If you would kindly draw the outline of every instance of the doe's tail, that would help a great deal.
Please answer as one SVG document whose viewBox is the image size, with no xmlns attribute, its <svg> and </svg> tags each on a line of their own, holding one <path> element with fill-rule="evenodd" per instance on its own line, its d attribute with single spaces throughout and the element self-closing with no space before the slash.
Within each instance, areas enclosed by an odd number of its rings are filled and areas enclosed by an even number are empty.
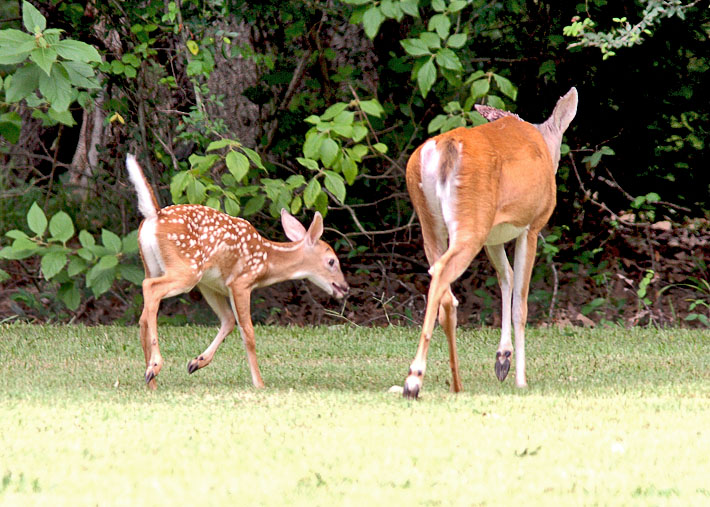
<svg viewBox="0 0 710 507">
<path fill-rule="evenodd" d="M 129 174 L 129 178 L 135 188 L 138 198 L 138 209 L 145 218 L 155 218 L 160 208 L 154 193 L 134 155 L 128 154 L 126 160 L 126 166 Z"/>
</svg>

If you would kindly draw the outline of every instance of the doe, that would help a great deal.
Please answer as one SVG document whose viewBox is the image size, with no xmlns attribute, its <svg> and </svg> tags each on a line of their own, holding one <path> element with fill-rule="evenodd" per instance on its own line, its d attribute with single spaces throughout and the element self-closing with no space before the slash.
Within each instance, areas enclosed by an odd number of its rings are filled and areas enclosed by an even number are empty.
<svg viewBox="0 0 710 507">
<path fill-rule="evenodd" d="M 403 395 L 409 398 L 418 398 L 426 368 L 426 357 L 437 315 L 447 337 L 454 392 L 462 391 L 455 338 L 457 302 L 449 287 L 466 269 L 482 247 L 495 268 L 502 294 L 502 319 L 501 340 L 496 354 L 495 373 L 501 382 L 507 375 L 513 350 L 511 339 L 511 298 L 515 343 L 515 377 L 518 388 L 526 386 L 524 341 L 529 283 L 535 256 L 538 234 L 549 219 L 556 203 L 555 176 L 559 162 L 562 136 L 576 114 L 578 99 L 576 88 L 572 88 L 557 103 L 549 119 L 541 124 L 533 125 L 510 113 L 486 107 L 476 108 L 492 122 L 473 128 L 459 128 L 429 139 L 418 148 L 409 159 L 406 172 L 407 188 L 421 225 L 425 252 L 430 268 L 431 281 L 418 349 L 404 384 Z M 504 249 L 504 243 L 516 239 L 513 272 Z"/>
<path fill-rule="evenodd" d="M 256 358 L 254 332 L 250 312 L 250 295 L 252 290 L 282 281 L 307 278 L 330 295 L 340 299 L 348 292 L 349 287 L 341 271 L 338 259 L 331 247 L 320 239 L 323 232 L 323 218 L 317 211 L 308 230 L 284 209 L 281 213 L 281 221 L 286 235 L 291 242 L 274 242 L 262 237 L 250 223 L 202 205 L 175 205 L 160 209 L 154 194 L 134 156 L 129 153 L 126 163 L 130 179 L 138 195 L 138 208 L 144 218 L 139 227 L 138 241 L 146 275 L 142 285 L 144 306 L 140 321 L 140 337 L 146 364 L 145 381 L 152 390 L 157 387 L 156 378 L 163 364 L 158 342 L 157 327 L 157 313 L 161 299 L 187 292 L 196 286 L 220 319 L 221 326 L 216 337 L 205 351 L 187 364 L 188 372 L 193 373 L 209 364 L 222 341 L 237 325 L 245 345 L 253 386 L 264 387 Z"/>
</svg>

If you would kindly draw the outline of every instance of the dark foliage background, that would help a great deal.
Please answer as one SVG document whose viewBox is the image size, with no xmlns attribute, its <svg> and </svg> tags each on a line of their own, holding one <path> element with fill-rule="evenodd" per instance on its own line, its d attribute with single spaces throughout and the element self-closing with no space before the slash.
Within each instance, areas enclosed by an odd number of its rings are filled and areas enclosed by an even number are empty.
<svg viewBox="0 0 710 507">
<path fill-rule="evenodd" d="M 385 110 L 381 117 L 369 116 L 368 142 L 386 144 L 386 156 L 370 150 L 361 163 L 343 204 L 329 198 L 326 239 L 337 248 L 354 290 L 342 308 L 327 300 L 314 287 L 290 282 L 254 295 L 254 321 L 289 323 L 347 321 L 371 325 L 420 322 L 428 280 L 418 225 L 413 218 L 403 179 L 407 156 L 428 137 L 428 126 L 453 100 L 464 104 L 470 95 L 470 85 L 439 77 L 425 98 L 416 85 L 417 59 L 407 55 L 399 41 L 418 36 L 436 11 L 436 2 L 418 1 L 419 18 L 385 19 L 372 39 L 363 32 L 362 14 L 369 7 L 385 8 L 385 2 L 296 1 L 278 2 L 33 2 L 54 27 L 99 49 L 104 61 L 100 68 L 101 90 L 92 93 L 94 109 L 73 103 L 74 126 L 42 122 L 26 102 L 1 105 L 23 117 L 18 142 L 1 141 L 0 230 L 24 229 L 31 204 L 36 201 L 48 217 L 61 210 L 68 213 L 78 228 L 97 235 L 105 228 L 125 237 L 138 226 L 139 216 L 122 167 L 127 151 L 137 152 L 164 205 L 174 200 L 170 186 L 177 174 L 194 169 L 189 155 L 204 154 L 210 142 L 222 138 L 236 139 L 262 156 L 270 178 L 283 180 L 309 171 L 299 163 L 311 115 L 320 115 L 334 103 L 376 98 Z M 558 204 L 540 246 L 531 295 L 530 321 L 593 325 L 600 322 L 704 325 L 707 317 L 710 189 L 707 135 L 710 123 L 708 38 L 710 18 L 707 2 L 696 2 L 679 16 L 662 19 L 639 45 L 619 49 L 605 60 L 597 47 L 568 47 L 575 39 L 562 34 L 576 16 L 596 20 L 599 30 L 610 30 L 614 17 L 626 17 L 633 25 L 641 16 L 645 2 L 592 0 L 583 4 L 535 1 L 491 2 L 474 0 L 452 17 L 454 30 L 467 34 L 466 44 L 458 50 L 463 79 L 479 70 L 505 77 L 518 88 L 516 101 L 492 87 L 509 108 L 533 123 L 546 119 L 559 96 L 576 85 L 580 99 L 578 114 L 564 139 L 570 150 L 562 159 L 558 175 Z M 19 318 L 34 321 L 135 322 L 142 304 L 139 287 L 120 277 L 99 297 L 77 282 L 82 302 L 71 312 L 62 302 L 59 285 L 41 277 L 40 256 L 1 261 L 6 278 L 0 287 L 0 320 Z M 456 286 L 462 323 L 497 324 L 498 295 L 493 271 L 481 254 Z M 256 185 L 236 200 L 243 211 L 251 198 L 262 196 L 264 206 L 247 217 L 266 237 L 283 237 L 260 183 L 265 175 L 252 165 L 244 182 Z M 200 296 L 193 294 L 164 303 L 163 317 L 174 321 L 213 322 L 205 305 L 190 304 Z M 2 28 L 20 28 L 20 4 L 5 2 Z M 216 163 L 203 177 L 224 185 L 225 163 Z M 81 163 L 81 149 L 95 157 L 94 164 Z M 308 222 L 313 211 L 298 206 L 301 218 Z M 0 74 L 6 79 L 16 67 L 3 65 Z M 137 256 L 126 254 L 120 262 L 138 264 Z M 200 46 L 198 54 L 191 54 L 189 40 Z M 124 62 L 132 71 L 121 70 L 113 61 Z"/>
</svg>

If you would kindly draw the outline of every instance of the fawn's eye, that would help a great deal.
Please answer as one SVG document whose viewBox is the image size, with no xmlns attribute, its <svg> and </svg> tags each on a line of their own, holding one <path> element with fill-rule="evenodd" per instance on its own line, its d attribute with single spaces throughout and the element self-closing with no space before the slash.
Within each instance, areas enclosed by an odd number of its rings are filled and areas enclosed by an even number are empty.
<svg viewBox="0 0 710 507">
<path fill-rule="evenodd" d="M 331 258 L 328 262 L 328 265 L 331 267 L 333 267 L 335 263 L 335 259 Z"/>
</svg>

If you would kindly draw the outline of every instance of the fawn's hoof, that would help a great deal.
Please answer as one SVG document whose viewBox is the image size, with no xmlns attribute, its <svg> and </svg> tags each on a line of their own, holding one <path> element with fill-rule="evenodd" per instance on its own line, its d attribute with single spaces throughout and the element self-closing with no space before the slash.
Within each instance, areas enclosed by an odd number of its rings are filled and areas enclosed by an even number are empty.
<svg viewBox="0 0 710 507">
<path fill-rule="evenodd" d="M 410 373 L 405 381 L 402 393 L 404 398 L 411 399 L 418 399 L 419 394 L 422 386 L 423 373 L 421 370 L 417 371 L 412 371 L 410 368 Z"/>
<path fill-rule="evenodd" d="M 205 359 L 201 356 L 197 357 L 199 358 L 195 358 L 189 361 L 187 365 L 187 369 L 189 374 L 193 373 L 202 367 L 199 363 Z"/>
</svg>

